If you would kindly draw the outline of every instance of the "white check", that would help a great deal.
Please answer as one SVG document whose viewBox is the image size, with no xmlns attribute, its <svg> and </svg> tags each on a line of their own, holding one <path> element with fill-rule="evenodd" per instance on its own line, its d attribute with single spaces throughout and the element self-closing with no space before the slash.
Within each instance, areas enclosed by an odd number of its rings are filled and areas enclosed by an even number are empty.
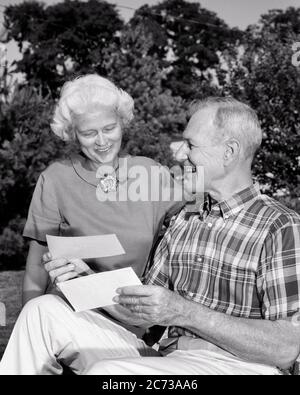
<svg viewBox="0 0 300 395">
<path fill-rule="evenodd" d="M 143 285 L 132 268 L 128 266 L 128 268 L 90 275 L 56 284 L 71 304 L 76 312 L 84 311 L 116 304 L 113 299 L 116 295 L 116 289 L 123 287 L 137 285 Z"/>
<path fill-rule="evenodd" d="M 116 235 L 114 234 L 110 234 L 108 235 L 78 237 L 61 237 L 46 235 L 49 250 L 53 259 L 66 258 L 88 259 L 93 258 L 111 257 L 126 254 Z"/>
</svg>

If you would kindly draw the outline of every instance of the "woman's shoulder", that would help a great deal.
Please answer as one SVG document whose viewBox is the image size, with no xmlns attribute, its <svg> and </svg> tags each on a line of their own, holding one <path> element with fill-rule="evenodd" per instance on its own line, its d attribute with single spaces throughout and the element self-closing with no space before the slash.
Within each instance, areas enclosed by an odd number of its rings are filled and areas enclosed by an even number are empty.
<svg viewBox="0 0 300 395">
<path fill-rule="evenodd" d="M 52 161 L 42 173 L 41 172 L 42 177 L 49 179 L 53 179 L 64 178 L 69 175 L 72 171 L 72 163 L 71 158 L 62 158 L 64 159 L 60 159 Z"/>
</svg>

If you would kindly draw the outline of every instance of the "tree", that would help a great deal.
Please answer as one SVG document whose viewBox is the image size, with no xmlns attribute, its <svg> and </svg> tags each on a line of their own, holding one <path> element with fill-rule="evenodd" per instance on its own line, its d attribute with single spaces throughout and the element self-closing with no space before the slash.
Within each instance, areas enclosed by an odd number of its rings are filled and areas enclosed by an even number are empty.
<svg viewBox="0 0 300 395">
<path fill-rule="evenodd" d="M 31 87 L 25 87 L 16 89 L 9 103 L 1 103 L 0 135 L 2 139 L 0 146 L 0 262 L 7 265 L 18 264 L 24 264 L 26 244 L 21 236 L 31 198 L 38 176 L 51 162 L 59 157 L 67 155 L 71 147 L 62 143 L 51 131 L 49 126 L 54 104 L 50 97 L 43 97 L 40 92 Z M 3 139 L 3 132 L 7 128 L 6 133 Z"/>
<path fill-rule="evenodd" d="M 249 103 L 257 111 L 262 124 L 264 135 L 262 148 L 258 154 L 254 167 L 257 177 L 268 193 L 272 195 L 276 194 L 288 196 L 295 199 L 291 204 L 294 208 L 299 207 L 299 192 L 300 128 L 300 69 L 295 67 L 292 63 L 292 46 L 295 41 L 300 41 L 299 26 L 294 21 L 300 21 L 300 9 L 289 9 L 285 11 L 272 11 L 268 14 L 263 16 L 258 24 L 248 28 L 243 45 L 243 54 L 232 61 L 229 74 L 230 78 L 224 92 Z M 293 18 L 289 19 L 292 13 Z"/>
<path fill-rule="evenodd" d="M 65 0 L 65 2 L 46 7 L 43 3 L 31 1 L 7 7 L 4 14 L 5 26 L 8 32 L 7 42 L 12 39 L 16 40 L 23 57 L 16 65 L 18 72 L 25 73 L 27 82 L 34 86 L 43 88 L 43 94 L 47 94 L 50 90 L 55 95 L 57 90 L 68 77 L 77 73 L 86 73 L 87 71 L 102 72 L 101 53 L 108 45 L 116 39 L 116 33 L 123 27 L 123 23 L 119 17 L 114 5 L 101 0 L 91 0 L 84 2 L 77 0 Z"/>
<path fill-rule="evenodd" d="M 182 0 L 166 0 L 152 7 L 145 5 L 138 10 L 131 21 L 133 27 L 142 21 L 145 28 L 154 37 L 152 45 L 149 49 L 149 55 L 157 54 L 158 58 L 164 60 L 164 66 L 170 66 L 168 77 L 163 84 L 172 91 L 174 95 L 178 95 L 186 99 L 201 97 L 204 85 L 207 90 L 213 79 L 212 69 L 219 64 L 220 58 L 218 53 L 236 46 L 242 35 L 238 29 L 232 29 L 214 13 L 202 7 L 199 3 Z"/>
<path fill-rule="evenodd" d="M 186 122 L 185 105 L 181 98 L 172 95 L 171 91 L 164 88 L 163 84 L 166 74 L 155 54 L 152 56 L 148 55 L 149 49 L 153 45 L 154 37 L 145 27 L 143 23 L 133 25 L 133 27 L 129 25 L 122 35 L 120 49 L 113 45 L 106 52 L 106 61 L 105 66 L 108 72 L 108 76 L 119 86 L 132 95 L 135 101 L 136 117 L 126 132 L 124 138 L 124 150 L 130 154 L 148 156 L 164 164 L 171 164 L 171 153 L 169 149 L 169 143 L 174 139 L 180 139 Z"/>
<path fill-rule="evenodd" d="M 289 41 L 292 35 L 299 36 L 300 34 L 300 15 L 299 8 L 289 7 L 284 11 L 277 9 L 269 11 L 268 13 L 261 16 L 260 22 L 258 26 L 262 34 L 272 35 L 274 38 L 278 37 L 282 43 L 286 40 Z"/>
</svg>

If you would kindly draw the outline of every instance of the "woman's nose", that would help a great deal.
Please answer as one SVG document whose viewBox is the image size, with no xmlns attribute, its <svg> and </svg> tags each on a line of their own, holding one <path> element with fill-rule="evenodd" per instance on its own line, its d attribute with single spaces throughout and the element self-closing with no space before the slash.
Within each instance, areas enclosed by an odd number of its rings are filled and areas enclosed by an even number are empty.
<svg viewBox="0 0 300 395">
<path fill-rule="evenodd" d="M 189 150 L 187 145 L 186 142 L 183 142 L 175 154 L 175 157 L 176 161 L 181 162 L 182 162 L 188 159 L 188 154 Z"/>
<path fill-rule="evenodd" d="M 102 131 L 99 131 L 98 133 L 97 140 L 97 144 L 101 146 L 105 146 L 107 142 L 107 140 Z"/>
</svg>

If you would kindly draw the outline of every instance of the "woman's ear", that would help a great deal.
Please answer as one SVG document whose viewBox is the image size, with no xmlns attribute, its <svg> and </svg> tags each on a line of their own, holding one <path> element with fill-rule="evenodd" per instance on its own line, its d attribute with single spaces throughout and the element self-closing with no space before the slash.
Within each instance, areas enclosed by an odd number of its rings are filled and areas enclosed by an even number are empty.
<svg viewBox="0 0 300 395">
<path fill-rule="evenodd" d="M 76 129 L 74 126 L 71 126 L 68 130 L 64 131 L 64 136 L 63 134 L 64 141 L 69 142 L 78 142 L 77 134 Z"/>
</svg>

